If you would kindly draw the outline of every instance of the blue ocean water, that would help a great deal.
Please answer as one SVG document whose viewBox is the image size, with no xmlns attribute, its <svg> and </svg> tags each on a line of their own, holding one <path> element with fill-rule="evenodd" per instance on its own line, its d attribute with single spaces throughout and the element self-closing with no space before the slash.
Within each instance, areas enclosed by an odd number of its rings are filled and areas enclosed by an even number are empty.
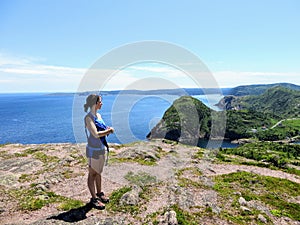
<svg viewBox="0 0 300 225">
<path fill-rule="evenodd" d="M 1 118 L 0 129 L 0 144 L 11 143 L 33 144 L 50 143 L 60 143 L 69 142 L 73 143 L 80 142 L 86 142 L 83 119 L 85 114 L 82 106 L 85 102 L 86 96 L 76 96 L 76 100 L 72 94 L 64 94 L 54 95 L 42 93 L 35 93 L 33 94 L 0 94 L 0 114 Z M 121 143 L 127 143 L 139 140 L 146 140 L 146 136 L 163 115 L 166 110 L 178 96 L 173 95 L 157 96 L 125 95 L 120 96 L 116 95 L 103 95 L 103 107 L 99 112 L 102 116 L 106 124 L 115 128 L 115 134 L 111 134 L 108 138 L 108 142 Z M 207 104 L 206 96 L 195 96 L 202 101 Z"/>
</svg>

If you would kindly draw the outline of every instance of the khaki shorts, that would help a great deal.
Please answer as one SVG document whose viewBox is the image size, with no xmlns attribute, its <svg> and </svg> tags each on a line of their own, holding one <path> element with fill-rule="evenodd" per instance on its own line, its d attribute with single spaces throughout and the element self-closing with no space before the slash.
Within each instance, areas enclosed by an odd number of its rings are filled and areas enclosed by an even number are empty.
<svg viewBox="0 0 300 225">
<path fill-rule="evenodd" d="M 97 172 L 99 174 L 101 174 L 102 173 L 105 162 L 105 155 L 98 155 L 100 156 L 96 158 L 97 159 L 90 157 L 89 159 L 88 157 L 89 167 L 91 168 Z"/>
</svg>

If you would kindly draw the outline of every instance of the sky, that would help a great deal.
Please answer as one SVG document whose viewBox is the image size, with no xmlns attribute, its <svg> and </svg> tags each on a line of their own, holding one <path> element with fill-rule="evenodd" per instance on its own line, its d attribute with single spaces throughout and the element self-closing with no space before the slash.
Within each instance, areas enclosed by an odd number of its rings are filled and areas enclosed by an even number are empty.
<svg viewBox="0 0 300 225">
<path fill-rule="evenodd" d="M 135 0 L 118 1 L 100 0 L 95 1 L 73 0 L 0 0 L 0 93 L 37 92 L 72 92 L 76 91 L 92 66 L 108 54 L 124 46 L 139 42 L 154 41 L 168 43 L 181 48 L 197 56 L 210 72 L 218 87 L 233 87 L 241 85 L 278 83 L 285 82 L 300 85 L 300 12 L 300 1 L 296 0 L 190 0 L 183 1 Z M 98 87 L 107 90 L 120 90 L 135 86 L 133 84 L 149 77 L 162 78 L 176 86 L 183 87 L 195 87 L 200 86 L 186 72 L 173 65 L 167 65 L 162 62 L 137 62 L 131 65 L 125 65 L 117 71 L 108 74 L 104 86 Z M 143 85 L 144 90 L 159 87 L 154 85 Z M 130 57 L 130 48 L 127 56 Z M 204 82 L 201 87 L 206 87 Z"/>
</svg>

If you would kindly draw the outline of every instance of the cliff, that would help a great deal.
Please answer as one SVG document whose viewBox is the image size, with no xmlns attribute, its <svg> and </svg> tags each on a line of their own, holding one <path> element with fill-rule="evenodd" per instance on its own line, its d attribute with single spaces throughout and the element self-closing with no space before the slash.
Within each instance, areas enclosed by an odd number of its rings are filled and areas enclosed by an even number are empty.
<svg viewBox="0 0 300 225">
<path fill-rule="evenodd" d="M 84 145 L 68 144 L 53 144 L 31 145 L 9 144 L 0 146 L 0 212 L 1 224 L 123 224 L 263 224 L 299 224 L 300 192 L 300 178 L 299 173 L 291 173 L 292 170 L 276 169 L 266 162 L 263 167 L 259 167 L 262 162 L 251 160 L 244 156 L 237 157 L 226 152 L 220 152 L 213 150 L 207 150 L 162 139 L 157 139 L 147 142 L 139 142 L 126 145 L 111 145 L 111 152 L 108 166 L 104 167 L 103 178 L 103 189 L 111 198 L 104 211 L 93 209 L 88 203 L 90 196 L 87 187 L 87 162 L 84 156 Z"/>
<path fill-rule="evenodd" d="M 162 118 L 159 122 L 151 131 L 147 136 L 148 139 L 159 138 L 164 138 L 175 141 L 178 141 L 182 143 L 193 145 L 197 145 L 199 138 L 203 137 L 207 138 L 210 134 L 210 124 L 211 110 L 200 101 L 192 97 L 188 96 L 183 96 L 173 102 L 172 106 L 167 109 Z"/>
</svg>

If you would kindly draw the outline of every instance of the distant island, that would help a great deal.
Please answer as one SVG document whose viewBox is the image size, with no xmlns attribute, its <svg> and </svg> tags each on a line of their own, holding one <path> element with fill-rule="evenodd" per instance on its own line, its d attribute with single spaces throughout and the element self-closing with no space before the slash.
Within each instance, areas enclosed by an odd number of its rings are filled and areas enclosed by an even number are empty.
<svg viewBox="0 0 300 225">
<path fill-rule="evenodd" d="M 299 91 L 300 90 L 300 86 L 294 84 L 288 83 L 276 83 L 272 84 L 244 85 L 231 88 L 186 88 L 168 89 L 146 90 L 112 90 L 108 91 L 98 90 L 94 90 L 82 92 L 61 92 L 49 93 L 49 95 L 81 95 L 86 96 L 92 93 L 99 93 L 102 95 L 116 95 L 120 94 L 145 95 L 177 95 L 182 96 L 183 94 L 192 96 L 194 95 L 217 94 L 221 94 L 225 96 L 231 95 L 236 96 L 257 95 L 261 94 L 268 89 L 277 86 L 285 87 L 286 88 Z"/>
</svg>

